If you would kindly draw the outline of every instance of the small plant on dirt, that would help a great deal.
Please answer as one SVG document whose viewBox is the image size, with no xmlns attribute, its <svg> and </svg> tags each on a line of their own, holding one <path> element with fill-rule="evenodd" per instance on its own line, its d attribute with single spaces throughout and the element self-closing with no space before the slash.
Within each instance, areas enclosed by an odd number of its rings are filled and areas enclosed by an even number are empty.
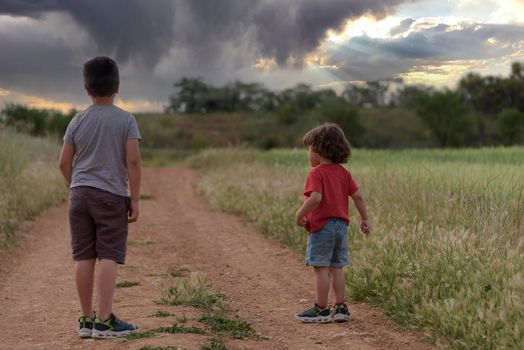
<svg viewBox="0 0 524 350">
<path fill-rule="evenodd" d="M 169 312 L 165 311 L 161 311 L 159 310 L 154 313 L 149 315 L 148 317 L 164 317 L 175 316 L 175 315 Z"/>
<path fill-rule="evenodd" d="M 123 337 L 123 339 L 130 340 L 141 339 L 146 338 L 150 338 L 155 336 L 157 334 L 153 331 L 149 330 L 150 331 L 145 331 L 135 332 L 128 334 Z"/>
<path fill-rule="evenodd" d="M 181 317 L 178 317 L 176 318 L 177 322 L 182 323 L 187 323 L 187 319 L 188 320 L 186 316 L 185 315 L 184 313 Z"/>
<path fill-rule="evenodd" d="M 215 337 L 211 337 L 208 342 L 201 347 L 201 350 L 229 350 L 231 349 L 227 347 L 222 338 Z"/>
<path fill-rule="evenodd" d="M 211 327 L 212 333 L 217 335 L 230 337 L 238 339 L 259 339 L 259 337 L 249 323 L 240 319 L 238 316 L 234 319 L 227 318 L 227 316 L 219 313 L 211 314 L 207 313 L 200 318 L 199 322 L 203 323 Z"/>
<path fill-rule="evenodd" d="M 192 326 L 190 327 L 181 326 L 175 323 L 171 326 L 167 327 L 160 327 L 153 330 L 153 332 L 158 333 L 168 333 L 173 334 L 184 333 L 201 334 L 205 334 L 206 332 L 205 330 L 197 327 Z"/>
<path fill-rule="evenodd" d="M 151 200 L 155 199 L 155 196 L 154 195 L 146 194 L 141 194 L 139 198 L 141 200 Z"/>
<path fill-rule="evenodd" d="M 189 275 L 191 271 L 190 270 L 190 269 L 184 267 L 182 268 L 173 268 L 168 271 L 168 274 L 172 277 L 183 277 Z"/>
<path fill-rule="evenodd" d="M 117 283 L 116 288 L 127 288 L 140 285 L 140 283 L 135 281 L 125 281 Z"/>
<path fill-rule="evenodd" d="M 188 305 L 199 308 L 207 308 L 218 307 L 222 308 L 224 298 L 224 294 L 212 291 L 211 287 L 204 273 L 198 272 L 194 272 L 186 279 L 177 279 L 174 286 L 170 287 L 164 294 L 160 301 L 156 301 L 157 303 L 171 305 Z"/>
</svg>

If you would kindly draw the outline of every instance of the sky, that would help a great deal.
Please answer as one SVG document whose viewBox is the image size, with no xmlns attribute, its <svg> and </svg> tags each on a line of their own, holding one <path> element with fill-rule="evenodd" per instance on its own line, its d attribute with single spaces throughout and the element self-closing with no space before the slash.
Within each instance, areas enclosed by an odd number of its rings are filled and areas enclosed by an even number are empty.
<svg viewBox="0 0 524 350">
<path fill-rule="evenodd" d="M 219 86 L 235 81 L 258 82 L 273 90 L 281 90 L 303 82 L 315 88 L 332 88 L 340 92 L 346 84 L 388 78 L 402 78 L 407 84 L 423 84 L 453 88 L 463 75 L 471 71 L 484 75 L 508 76 L 511 62 L 524 60 L 524 0 L 211 0 L 97 0 L 83 1 L 61 0 L 0 0 L 0 104 L 19 103 L 38 108 L 52 108 L 66 111 L 72 108 L 83 109 L 91 103 L 83 87 L 82 66 L 90 58 L 102 55 L 113 57 L 119 66 L 121 85 L 116 104 L 133 112 L 162 111 L 174 89 L 173 84 L 183 77 L 199 77 L 207 83 Z"/>
</svg>

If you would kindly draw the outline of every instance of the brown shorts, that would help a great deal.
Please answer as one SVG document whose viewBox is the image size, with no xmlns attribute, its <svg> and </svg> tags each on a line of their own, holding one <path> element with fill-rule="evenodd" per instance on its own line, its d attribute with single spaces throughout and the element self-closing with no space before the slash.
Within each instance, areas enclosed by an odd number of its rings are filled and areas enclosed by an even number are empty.
<svg viewBox="0 0 524 350">
<path fill-rule="evenodd" d="M 75 187 L 70 190 L 69 209 L 69 217 L 73 257 L 75 261 L 91 259 L 109 259 L 124 265 L 126 255 L 128 228 L 128 212 L 129 202 L 127 197 L 123 197 L 97 188 L 89 187 Z"/>
</svg>

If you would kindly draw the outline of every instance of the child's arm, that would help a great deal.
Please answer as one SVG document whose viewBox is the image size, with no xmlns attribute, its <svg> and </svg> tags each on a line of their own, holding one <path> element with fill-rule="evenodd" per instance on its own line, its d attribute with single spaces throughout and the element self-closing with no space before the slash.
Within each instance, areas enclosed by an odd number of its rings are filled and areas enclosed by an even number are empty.
<svg viewBox="0 0 524 350">
<path fill-rule="evenodd" d="M 59 160 L 59 166 L 62 174 L 68 185 L 70 185 L 72 180 L 72 166 L 75 152 L 75 148 L 73 144 L 64 143 L 61 152 Z"/>
<path fill-rule="evenodd" d="M 139 139 L 128 139 L 126 145 L 126 159 L 128 171 L 129 186 L 130 190 L 131 199 L 129 211 L 129 215 L 128 222 L 131 223 L 137 221 L 139 213 L 139 207 L 138 203 L 140 194 L 141 174 L 141 165 L 139 149 Z"/>
<path fill-rule="evenodd" d="M 351 197 L 353 200 L 359 212 L 361 218 L 360 227 L 362 233 L 366 234 L 366 235 L 370 233 L 371 227 L 368 221 L 367 211 L 364 199 L 361 193 L 357 190 L 356 192 L 351 195 Z"/>
<path fill-rule="evenodd" d="M 296 224 L 300 226 L 304 226 L 307 221 L 305 216 L 317 208 L 321 202 L 322 198 L 322 194 L 317 192 L 311 192 L 310 196 L 305 200 L 303 204 L 296 213 L 295 220 Z"/>
</svg>

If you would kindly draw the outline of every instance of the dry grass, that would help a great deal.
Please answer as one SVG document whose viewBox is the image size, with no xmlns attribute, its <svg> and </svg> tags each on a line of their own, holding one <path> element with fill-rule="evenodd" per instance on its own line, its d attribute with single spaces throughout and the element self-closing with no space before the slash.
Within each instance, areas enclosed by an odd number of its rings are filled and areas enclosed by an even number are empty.
<svg viewBox="0 0 524 350">
<path fill-rule="evenodd" d="M 46 208 L 56 203 L 65 197 L 67 190 L 57 166 L 59 147 L 57 143 L 50 139 L 35 138 L 8 130 L 0 128 L 0 249 L 5 248 L 19 225 L 24 220 L 34 218 Z"/>
</svg>

